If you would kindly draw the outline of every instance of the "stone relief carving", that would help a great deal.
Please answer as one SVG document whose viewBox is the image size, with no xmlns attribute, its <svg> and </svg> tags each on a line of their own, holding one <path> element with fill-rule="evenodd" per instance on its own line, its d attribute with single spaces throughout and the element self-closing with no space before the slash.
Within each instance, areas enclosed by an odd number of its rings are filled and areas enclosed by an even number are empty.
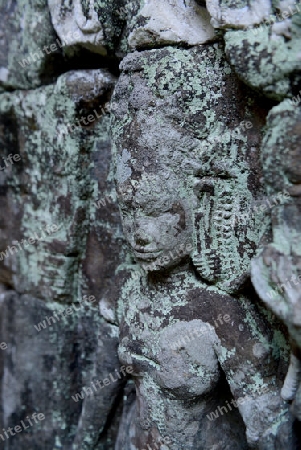
<svg viewBox="0 0 301 450">
<path fill-rule="evenodd" d="M 3 360 L 2 400 L 10 406 L 3 411 L 3 427 L 14 426 L 14 417 L 42 404 L 52 423 L 45 421 L 30 442 L 47 450 L 58 448 L 77 450 L 212 449 L 296 450 L 293 415 L 301 421 L 300 252 L 300 106 L 300 6 L 291 0 L 274 2 L 263 0 L 247 1 L 185 0 L 54 0 L 31 2 L 12 0 L 0 5 L 5 30 L 0 33 L 0 87 L 1 143 L 7 154 L 12 150 L 21 155 L 21 163 L 0 173 L 2 250 L 6 250 L 13 240 L 30 234 L 52 216 L 62 225 L 59 233 L 33 252 L 30 248 L 0 262 L 1 330 L 22 344 L 9 348 Z M 32 334 L 33 324 L 77 301 L 78 291 L 93 293 L 100 302 L 75 315 L 67 325 L 60 323 L 37 336 Z M 75 404 L 62 400 L 66 392 L 73 392 L 128 366 L 134 371 L 131 378 L 126 375 Z M 116 78 L 118 61 L 124 57 L 111 106 L 114 174 L 111 165 L 108 104 Z M 8 442 L 11 450 L 19 450 L 29 442 L 21 435 Z M 123 240 L 113 184 L 114 176 L 127 249 Z M 281 195 L 267 210 L 258 213 L 258 204 Z M 95 209 L 96 192 L 111 199 Z M 30 386 L 39 383 L 44 387 L 32 395 Z M 96 70 L 81 70 L 84 65 Z M 265 124 L 263 143 L 260 134 Z M 7 373 L 15 381 L 9 384 Z"/>
<path fill-rule="evenodd" d="M 300 86 L 300 66 L 301 62 L 300 45 L 300 25 L 301 21 L 300 6 L 297 2 L 281 2 L 270 11 L 270 17 L 258 28 L 251 28 L 246 31 L 234 31 L 235 25 L 229 21 L 225 21 L 223 27 L 228 29 L 225 35 L 226 53 L 237 74 L 249 85 L 281 103 L 270 110 L 267 121 L 267 128 L 261 149 L 261 158 L 267 196 L 272 199 L 281 193 L 287 193 L 287 197 L 284 201 L 272 203 L 267 213 L 272 218 L 272 233 L 271 242 L 262 249 L 259 254 L 252 262 L 252 281 L 258 293 L 267 306 L 285 322 L 293 339 L 291 361 L 288 373 L 282 391 L 283 398 L 287 400 L 295 400 L 293 410 L 297 418 L 301 419 L 301 392 L 300 331 L 301 319 L 300 315 L 299 256 L 299 225 L 300 210 L 299 203 L 300 154 L 298 142 L 300 138 L 300 109 L 296 95 Z M 267 56 L 267 66 L 254 64 L 255 61 L 263 61 L 263 54 Z M 263 13 L 264 9 L 258 4 L 258 11 Z M 224 12 L 225 16 L 230 9 L 225 8 Z M 217 28 L 222 25 L 216 23 Z"/>
<path fill-rule="evenodd" d="M 268 131 L 264 139 L 262 150 L 262 157 L 267 193 L 271 197 L 277 192 L 286 190 L 289 196 L 284 203 L 273 206 L 270 211 L 272 217 L 273 235 L 271 243 L 264 247 L 259 254 L 252 262 L 252 280 L 257 291 L 266 304 L 286 323 L 293 341 L 293 353 L 291 357 L 291 363 L 281 395 L 288 400 L 296 400 L 293 409 L 297 417 L 301 419 L 300 398 L 301 364 L 300 356 L 301 340 L 300 329 L 301 325 L 300 304 L 300 239 L 299 235 L 300 229 L 300 141 L 301 121 L 300 108 L 285 101 L 278 106 L 273 108 L 268 117 Z"/>
<path fill-rule="evenodd" d="M 191 50 L 162 49 L 135 53 L 122 62 L 123 71 L 116 86 L 114 100 L 113 140 L 115 148 L 117 190 L 125 236 L 139 266 L 124 287 L 119 306 L 120 337 L 119 354 L 122 364 L 133 365 L 137 399 L 120 424 L 127 423 L 128 434 L 119 440 L 119 448 L 138 449 L 157 446 L 164 441 L 167 448 L 222 449 L 230 442 L 231 448 L 282 448 L 292 445 L 292 423 L 287 404 L 280 397 L 281 378 L 276 375 L 280 360 L 288 356 L 280 352 L 268 320 L 256 307 L 256 296 L 243 293 L 248 280 L 248 266 L 260 240 L 267 231 L 268 223 L 251 217 L 247 226 L 236 220 L 233 229 L 220 230 L 220 210 L 226 218 L 242 210 L 234 202 L 245 204 L 260 197 L 260 171 L 255 155 L 260 144 L 257 133 L 249 142 L 244 132 L 237 132 L 237 127 L 248 114 L 258 127 L 256 112 L 247 106 L 247 101 L 235 105 L 231 103 L 231 93 L 239 98 L 239 88 L 233 84 L 232 71 L 225 61 L 220 45 L 211 48 L 201 46 Z M 235 404 L 240 400 L 239 410 L 232 409 L 218 418 L 223 431 L 218 428 L 214 437 L 208 434 L 210 410 L 217 410 L 220 404 Z M 231 322 L 219 327 L 213 318 L 229 314 Z M 231 108 L 231 116 L 224 110 L 225 103 Z M 174 60 L 175 68 L 170 67 L 169 60 Z M 274 426 L 269 422 L 272 415 Z"/>
</svg>

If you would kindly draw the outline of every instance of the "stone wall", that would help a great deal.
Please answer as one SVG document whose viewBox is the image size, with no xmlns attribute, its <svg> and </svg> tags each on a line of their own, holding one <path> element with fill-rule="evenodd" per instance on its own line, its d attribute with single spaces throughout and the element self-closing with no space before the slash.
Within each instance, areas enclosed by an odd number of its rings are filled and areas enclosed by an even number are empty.
<svg viewBox="0 0 301 450">
<path fill-rule="evenodd" d="M 301 148 L 300 144 L 301 126 L 301 4 L 292 0 L 215 1 L 183 0 L 0 0 L 0 405 L 0 450 L 245 450 L 297 450 L 301 445 L 301 246 Z"/>
</svg>

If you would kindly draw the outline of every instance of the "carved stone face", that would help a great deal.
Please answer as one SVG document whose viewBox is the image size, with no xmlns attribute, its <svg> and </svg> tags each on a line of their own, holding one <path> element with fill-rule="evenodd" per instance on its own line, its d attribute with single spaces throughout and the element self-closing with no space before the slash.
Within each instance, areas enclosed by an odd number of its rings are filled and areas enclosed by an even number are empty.
<svg viewBox="0 0 301 450">
<path fill-rule="evenodd" d="M 178 188 L 179 180 L 163 171 L 161 174 L 144 174 L 134 188 L 129 182 L 118 187 L 119 199 L 124 232 L 135 258 L 145 270 L 151 271 L 170 267 L 178 263 L 192 251 L 192 215 L 186 199 L 181 194 Z"/>
<path fill-rule="evenodd" d="M 254 254 L 260 237 L 264 230 L 264 219 L 248 213 L 260 191 L 258 153 L 258 131 L 245 105 L 243 109 L 231 100 L 241 96 L 234 77 L 219 49 L 215 56 L 206 48 L 183 50 L 165 48 L 159 51 L 142 52 L 125 58 L 122 63 L 123 72 L 116 86 L 114 102 L 113 140 L 117 156 L 117 183 L 123 202 L 127 186 L 136 191 L 130 194 L 129 207 L 132 211 L 128 220 L 131 225 L 125 232 L 134 249 L 134 232 L 141 229 L 148 235 L 142 237 L 139 242 L 145 241 L 148 250 L 163 252 L 172 251 L 181 243 L 186 241 L 186 237 L 173 231 L 166 232 L 154 237 L 158 231 L 166 226 L 172 231 L 181 221 L 179 212 L 183 205 L 179 198 L 180 185 L 185 186 L 185 197 L 189 201 L 194 219 L 193 228 L 188 221 L 188 229 L 193 243 L 192 260 L 199 274 L 204 280 L 230 292 L 240 287 L 249 274 L 250 259 Z M 136 192 L 143 192 L 143 175 L 145 173 L 163 174 L 149 182 L 150 192 L 137 202 Z M 178 182 L 164 181 L 162 166 L 175 175 Z M 153 201 L 169 198 L 169 204 L 163 208 Z M 251 131 L 241 124 L 248 116 L 251 121 Z M 177 69 L 170 66 L 168 58 L 178 64 Z M 225 108 L 231 103 L 230 113 Z M 134 72 L 130 77 L 128 68 Z M 161 183 L 160 194 L 156 192 Z M 136 207 L 131 206 L 131 202 L 136 202 Z M 165 242 L 164 234 L 170 239 Z M 217 62 L 222 69 L 216 67 Z"/>
</svg>

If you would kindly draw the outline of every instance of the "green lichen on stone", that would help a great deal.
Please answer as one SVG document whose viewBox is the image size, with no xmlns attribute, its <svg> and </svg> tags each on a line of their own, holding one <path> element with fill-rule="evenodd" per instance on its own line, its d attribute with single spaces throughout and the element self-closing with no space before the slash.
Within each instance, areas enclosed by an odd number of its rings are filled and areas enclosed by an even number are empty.
<svg viewBox="0 0 301 450">
<path fill-rule="evenodd" d="M 78 114 L 76 103 L 69 92 L 70 81 L 66 84 L 67 77 L 63 76 L 56 85 L 52 85 L 28 92 L 17 91 L 12 94 L 3 94 L 0 101 L 2 112 L 12 110 L 18 105 L 15 111 L 20 132 L 26 138 L 21 157 L 26 167 L 22 180 L 28 184 L 24 202 L 20 204 L 20 197 L 24 191 L 24 186 L 17 175 L 13 176 L 10 182 L 16 203 L 23 209 L 22 224 L 23 236 L 27 240 L 41 234 L 41 227 L 44 231 L 47 225 L 56 225 L 59 229 L 54 233 L 46 236 L 45 241 L 40 241 L 16 254 L 19 275 L 18 282 L 21 289 L 27 290 L 33 287 L 41 296 L 63 299 L 77 299 L 79 292 L 80 259 L 85 255 L 86 239 L 93 210 L 96 206 L 92 202 L 93 183 L 90 176 L 91 164 L 91 156 L 94 140 L 76 121 Z M 101 139 L 108 139 L 108 117 L 98 131 Z"/>
<path fill-rule="evenodd" d="M 233 30 L 225 32 L 225 50 L 231 64 L 240 78 L 248 85 L 276 100 L 280 100 L 291 96 L 290 83 L 290 77 L 293 72 L 299 70 L 301 66 L 299 40 L 297 36 L 288 41 L 282 36 L 272 39 L 270 27 L 266 25 L 262 25 L 258 28 L 237 31 Z"/>
<path fill-rule="evenodd" d="M 235 95 L 232 89 L 235 77 L 224 57 L 222 46 L 216 42 L 212 48 L 205 45 L 186 50 L 167 47 L 163 49 L 146 51 L 129 55 L 121 64 L 123 72 L 117 85 L 113 102 L 119 109 L 113 112 L 112 130 L 114 151 L 116 156 L 118 183 L 126 182 L 126 178 L 131 178 L 131 185 L 137 182 L 136 177 L 131 175 L 133 171 L 139 172 L 149 158 L 151 168 L 154 160 L 175 172 L 183 181 L 183 192 L 193 203 L 192 208 L 197 209 L 195 205 L 199 201 L 198 212 L 205 211 L 200 233 L 210 233 L 210 248 L 196 252 L 195 264 L 202 266 L 202 277 L 210 264 L 210 254 L 215 251 L 223 254 L 223 265 L 220 276 L 224 289 L 229 291 L 232 280 L 228 277 L 231 272 L 234 279 L 239 271 L 248 271 L 250 258 L 254 253 L 254 243 L 258 242 L 268 222 L 267 216 L 263 221 L 259 214 L 249 218 L 249 226 L 242 231 L 242 225 L 238 224 L 241 211 L 247 205 L 251 205 L 260 191 L 252 192 L 249 188 L 250 173 L 247 161 L 250 150 L 246 133 L 240 129 L 234 114 L 236 107 L 233 101 Z M 227 248 L 223 234 L 212 218 L 215 214 L 205 206 L 207 199 L 205 195 L 201 198 L 192 200 L 190 192 L 198 179 L 198 166 L 200 173 L 213 175 L 215 165 L 220 165 L 221 171 L 227 167 L 231 167 L 229 179 L 217 180 L 215 184 L 216 215 L 221 208 L 226 196 L 229 195 L 229 203 L 235 203 L 234 214 L 238 219 L 236 225 L 227 224 L 233 229 L 232 246 Z M 243 117 L 253 119 L 248 104 L 252 99 L 246 99 Z M 226 97 L 231 106 L 227 108 L 222 107 Z M 132 142 L 133 128 L 135 129 L 135 143 Z M 215 281 L 208 271 L 208 280 Z M 244 239 L 244 247 L 237 251 Z M 207 239 L 202 235 L 201 239 L 204 243 Z M 146 148 L 150 151 L 147 157 L 145 153 Z M 146 120 L 148 125 L 144 127 Z"/>
<path fill-rule="evenodd" d="M 4 88 L 27 89 L 33 88 L 50 81 L 57 72 L 53 64 L 55 62 L 61 61 L 60 49 L 56 41 L 57 37 L 52 26 L 48 9 L 48 5 L 46 0 L 36 1 L 18 0 L 12 4 L 10 10 L 8 7 L 8 2 L 3 1 L 0 5 L 1 14 L 6 18 L 3 39 L 3 49 L 0 53 L 0 83 L 3 84 Z M 56 43 L 57 49 L 55 53 L 49 54 L 44 49 L 45 45 L 49 46 Z"/>
</svg>

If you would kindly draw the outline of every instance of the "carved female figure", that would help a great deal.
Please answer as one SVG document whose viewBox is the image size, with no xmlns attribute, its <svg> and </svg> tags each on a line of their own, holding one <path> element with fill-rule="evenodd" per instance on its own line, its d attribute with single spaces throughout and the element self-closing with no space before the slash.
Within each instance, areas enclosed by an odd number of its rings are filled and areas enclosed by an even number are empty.
<svg viewBox="0 0 301 450">
<path fill-rule="evenodd" d="M 243 424 L 235 407 L 237 401 L 246 424 L 249 443 L 256 445 L 259 439 L 270 448 L 276 448 L 268 417 L 275 408 L 278 420 L 287 408 L 280 399 L 274 374 L 275 362 L 270 354 L 271 344 L 265 324 L 252 308 L 252 303 L 242 296 L 238 299 L 231 297 L 221 290 L 210 290 L 206 284 L 197 279 L 194 269 L 189 260 L 192 244 L 192 218 L 185 198 L 181 198 L 175 184 L 177 180 L 169 175 L 164 189 L 164 174 L 159 172 L 158 176 L 143 177 L 130 195 L 130 189 L 119 190 L 120 202 L 124 217 L 124 229 L 137 260 L 147 272 L 149 267 L 156 270 L 141 275 L 140 279 L 130 280 L 124 288 L 120 316 L 120 339 L 119 354 L 122 363 L 133 366 L 137 395 L 137 404 L 130 430 L 131 444 L 123 442 L 123 448 L 145 448 L 159 443 L 162 438 L 170 438 L 169 448 L 211 448 L 224 449 L 230 442 L 232 449 L 248 448 L 243 433 Z M 214 436 L 209 433 L 212 411 L 220 412 L 219 421 L 221 433 L 217 431 Z M 220 315 L 230 316 L 230 322 L 218 326 L 214 320 Z M 247 315 L 253 313 L 254 329 L 247 322 Z M 256 426 L 254 420 L 254 407 L 260 411 Z M 268 385 L 267 391 L 263 396 L 259 390 Z M 156 195 L 150 193 L 155 184 L 157 188 Z M 288 438 L 284 432 L 283 446 Z M 260 380 L 259 385 L 255 381 L 256 376 Z M 229 408 L 224 416 L 225 406 Z M 285 418 L 281 428 L 285 428 Z M 229 384 L 225 380 L 225 374 Z"/>
<path fill-rule="evenodd" d="M 207 55 L 207 48 L 202 46 L 189 50 L 163 49 L 131 55 L 122 63 L 124 72 L 117 85 L 115 99 L 116 108 L 113 129 L 116 154 L 116 180 L 124 231 L 132 252 L 141 269 L 136 266 L 135 275 L 124 287 L 119 309 L 120 335 L 119 355 L 122 364 L 133 365 L 137 399 L 125 421 L 128 425 L 128 436 L 119 441 L 117 448 L 140 450 L 160 444 L 162 449 L 242 449 L 247 448 L 266 449 L 287 448 L 291 442 L 290 421 L 287 406 L 279 396 L 280 383 L 276 376 L 279 352 L 268 323 L 253 303 L 252 294 L 243 291 L 247 279 L 250 259 L 265 228 L 251 221 L 247 228 L 230 227 L 225 234 L 215 222 L 217 211 L 223 211 L 225 221 L 235 213 L 237 201 L 253 201 L 258 185 L 254 154 L 258 144 L 252 136 L 253 150 L 243 135 L 230 136 L 242 114 L 240 107 L 232 106 L 232 120 L 221 106 L 221 98 L 229 103 L 235 87 L 231 80 L 231 71 L 224 61 L 220 48 L 216 46 L 216 58 L 212 62 Z M 202 150 L 202 143 L 226 126 L 223 139 Z M 230 317 L 230 321 L 216 326 L 219 315 Z M 212 434 L 212 411 L 216 416 L 217 426 Z M 168 65 L 170 60 L 174 61 L 176 75 Z M 223 67 L 223 77 L 218 76 L 215 69 Z M 211 78 L 207 82 L 203 72 L 207 70 Z"/>
</svg>

